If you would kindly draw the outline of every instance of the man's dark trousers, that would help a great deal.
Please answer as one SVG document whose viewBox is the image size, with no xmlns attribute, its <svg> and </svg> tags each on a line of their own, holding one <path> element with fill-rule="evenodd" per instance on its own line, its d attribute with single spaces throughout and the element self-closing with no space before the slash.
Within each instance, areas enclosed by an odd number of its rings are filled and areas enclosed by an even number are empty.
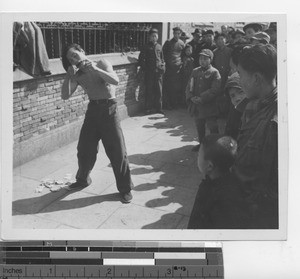
<svg viewBox="0 0 300 279">
<path fill-rule="evenodd" d="M 148 110 L 155 108 L 156 111 L 158 112 L 162 110 L 162 75 L 154 71 L 146 71 L 145 74 L 145 85 L 146 89 L 145 96 L 145 109 Z"/>
<path fill-rule="evenodd" d="M 76 177 L 77 181 L 85 183 L 87 182 L 87 178 L 94 166 L 97 157 L 99 140 L 102 140 L 103 146 L 112 166 L 116 180 L 118 191 L 121 193 L 128 193 L 132 188 L 132 184 L 129 166 L 123 133 L 120 124 L 116 100 L 107 100 L 99 103 L 92 101 L 90 102 L 87 109 L 84 122 L 81 130 L 77 148 L 78 152 L 77 155 L 79 168 Z"/>
</svg>

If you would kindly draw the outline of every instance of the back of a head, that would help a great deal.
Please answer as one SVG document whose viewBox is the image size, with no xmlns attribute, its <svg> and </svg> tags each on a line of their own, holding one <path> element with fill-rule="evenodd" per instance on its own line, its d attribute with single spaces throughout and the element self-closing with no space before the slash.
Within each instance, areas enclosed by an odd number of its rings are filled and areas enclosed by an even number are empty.
<svg viewBox="0 0 300 279">
<path fill-rule="evenodd" d="M 237 153 L 237 143 L 234 139 L 229 136 L 225 136 L 217 134 L 212 134 L 205 137 L 202 143 L 204 152 L 205 159 L 211 161 L 214 165 L 216 167 L 222 172 L 226 172 L 230 170 L 230 169 L 234 163 Z"/>
<path fill-rule="evenodd" d="M 231 53 L 231 58 L 233 63 L 237 66 L 239 61 L 239 57 L 240 57 L 242 52 L 245 47 L 250 46 L 249 44 L 239 44 L 235 46 Z"/>
<path fill-rule="evenodd" d="M 253 73 L 257 72 L 261 73 L 264 78 L 269 82 L 272 82 L 276 78 L 277 72 L 277 52 L 274 46 L 268 44 L 266 45 L 260 44 L 249 47 L 245 47 L 240 55 L 238 63 L 242 68 L 248 72 Z"/>
</svg>

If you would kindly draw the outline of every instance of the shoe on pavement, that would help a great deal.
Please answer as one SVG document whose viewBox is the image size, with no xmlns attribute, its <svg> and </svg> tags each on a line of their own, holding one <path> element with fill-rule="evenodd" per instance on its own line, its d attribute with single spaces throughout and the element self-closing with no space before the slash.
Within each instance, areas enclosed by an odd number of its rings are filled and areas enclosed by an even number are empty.
<svg viewBox="0 0 300 279">
<path fill-rule="evenodd" d="M 69 191 L 76 191 L 81 190 L 87 187 L 92 183 L 92 180 L 89 176 L 86 183 L 79 182 L 77 181 L 73 183 L 67 187 L 65 188 Z"/>
<path fill-rule="evenodd" d="M 129 193 L 120 193 L 121 195 L 121 202 L 124 203 L 130 203 L 132 201 L 133 197 L 131 192 L 127 192 Z"/>
<path fill-rule="evenodd" d="M 194 152 L 198 152 L 200 148 L 200 144 L 197 145 L 192 148 L 193 153 Z"/>
</svg>

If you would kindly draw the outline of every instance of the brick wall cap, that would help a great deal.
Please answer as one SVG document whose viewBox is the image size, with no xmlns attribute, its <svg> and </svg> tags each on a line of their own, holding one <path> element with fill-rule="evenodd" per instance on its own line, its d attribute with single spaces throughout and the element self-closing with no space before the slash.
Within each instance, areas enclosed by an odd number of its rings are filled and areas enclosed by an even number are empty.
<svg viewBox="0 0 300 279">
<path fill-rule="evenodd" d="M 100 59 L 100 58 L 104 58 L 111 62 L 114 67 L 118 66 L 131 64 L 135 64 L 138 62 L 138 58 L 139 52 L 137 51 L 138 52 L 122 53 L 114 53 L 90 55 L 88 56 L 90 60 L 96 61 Z M 50 66 L 50 70 L 52 74 L 47 77 L 52 77 L 56 75 L 58 75 L 65 74 L 65 70 L 63 69 L 62 64 L 60 58 L 55 58 L 57 59 L 51 59 L 49 60 Z M 16 82 L 20 82 L 25 80 L 29 80 L 38 79 L 31 76 L 26 73 L 20 69 L 16 69 L 13 73 L 13 81 Z M 40 77 L 43 78 L 45 77 Z"/>
</svg>

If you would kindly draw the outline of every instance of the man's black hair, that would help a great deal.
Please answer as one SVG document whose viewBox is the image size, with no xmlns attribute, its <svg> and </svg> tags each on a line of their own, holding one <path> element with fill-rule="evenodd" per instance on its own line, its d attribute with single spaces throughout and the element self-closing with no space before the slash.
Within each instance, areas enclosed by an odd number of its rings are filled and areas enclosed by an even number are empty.
<svg viewBox="0 0 300 279">
<path fill-rule="evenodd" d="M 241 53 L 238 63 L 245 71 L 252 73 L 258 72 L 262 74 L 265 79 L 270 82 L 276 78 L 277 74 L 277 52 L 274 46 L 267 44 L 259 44 L 251 47 L 245 47 Z"/>
<path fill-rule="evenodd" d="M 232 51 L 231 56 L 232 62 L 237 66 L 239 61 L 239 57 L 240 57 L 243 50 L 246 46 L 252 46 L 248 44 L 243 43 L 245 44 L 237 44 Z"/>
<path fill-rule="evenodd" d="M 73 48 L 79 51 L 83 51 L 82 47 L 79 44 L 73 43 L 68 45 L 66 45 L 63 49 L 61 61 L 62 60 L 63 69 L 64 67 L 65 71 L 67 71 L 69 66 L 71 66 L 71 64 L 67 58 L 67 52 L 72 48 Z"/>
<path fill-rule="evenodd" d="M 237 143 L 234 139 L 229 136 L 225 136 L 217 134 L 212 134 L 207 136 L 203 139 L 202 143 L 204 154 L 204 159 L 212 162 L 214 166 L 215 166 L 222 172 L 227 172 L 232 166 L 235 160 L 237 153 Z"/>
<path fill-rule="evenodd" d="M 215 35 L 215 39 L 216 41 L 219 37 L 223 37 L 225 39 L 228 37 L 223 33 L 219 33 L 219 32 Z"/>
</svg>

